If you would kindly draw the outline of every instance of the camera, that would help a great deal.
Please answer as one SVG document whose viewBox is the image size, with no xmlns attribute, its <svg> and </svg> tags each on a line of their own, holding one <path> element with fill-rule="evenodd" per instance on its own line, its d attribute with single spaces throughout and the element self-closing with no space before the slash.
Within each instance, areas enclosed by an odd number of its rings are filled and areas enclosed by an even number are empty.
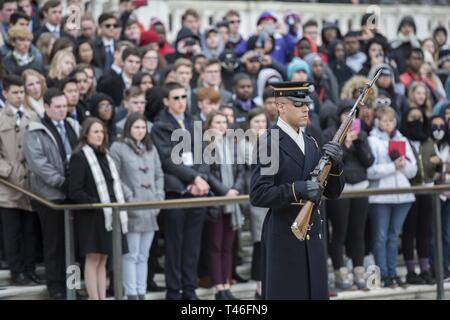
<svg viewBox="0 0 450 320">
<path fill-rule="evenodd" d="M 190 47 L 196 45 L 197 41 L 196 43 L 196 40 L 192 39 L 189 39 L 185 41 L 185 45 L 186 47 Z"/>
<path fill-rule="evenodd" d="M 262 61 L 262 57 L 261 55 L 258 55 L 254 56 L 250 58 L 249 59 L 250 62 L 257 62 L 261 63 Z"/>
</svg>

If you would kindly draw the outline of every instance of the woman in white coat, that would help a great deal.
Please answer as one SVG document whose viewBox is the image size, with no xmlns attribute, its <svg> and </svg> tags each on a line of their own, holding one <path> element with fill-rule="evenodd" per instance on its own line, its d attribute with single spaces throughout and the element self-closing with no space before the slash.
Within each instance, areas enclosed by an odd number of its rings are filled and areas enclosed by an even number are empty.
<svg viewBox="0 0 450 320">
<path fill-rule="evenodd" d="M 401 188 L 410 187 L 410 180 L 416 175 L 417 169 L 416 161 L 412 150 L 407 140 L 396 128 L 396 120 L 395 111 L 390 107 L 382 107 L 377 110 L 376 118 L 378 123 L 370 133 L 368 141 L 375 159 L 373 165 L 367 169 L 367 176 L 371 183 L 371 188 Z M 396 272 L 398 251 L 397 247 L 399 235 L 409 210 L 415 199 L 414 193 L 401 194 L 375 195 L 369 197 L 370 209 L 369 215 L 371 220 L 373 243 L 373 252 L 376 264 L 380 269 L 383 286 L 390 287 L 403 284 Z M 406 151 L 404 156 L 394 150 L 388 151 L 390 140 L 404 141 Z"/>
</svg>

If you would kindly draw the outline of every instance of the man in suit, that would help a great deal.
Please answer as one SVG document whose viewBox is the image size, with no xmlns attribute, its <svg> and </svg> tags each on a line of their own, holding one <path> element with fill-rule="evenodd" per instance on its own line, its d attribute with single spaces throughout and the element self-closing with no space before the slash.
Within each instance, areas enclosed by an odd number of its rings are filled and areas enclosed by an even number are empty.
<svg viewBox="0 0 450 320">
<path fill-rule="evenodd" d="M 165 179 L 165 189 L 167 199 L 175 199 L 188 198 L 196 196 L 205 196 L 209 193 L 208 174 L 208 166 L 204 164 L 194 164 L 193 153 L 185 149 L 181 155 L 180 164 L 172 158 L 172 153 L 179 143 L 171 140 L 173 131 L 179 129 L 187 130 L 186 134 L 193 136 L 193 123 L 185 112 L 186 108 L 186 89 L 178 83 L 171 82 L 166 85 L 163 99 L 165 107 L 161 112 L 151 131 L 151 135 L 160 156 Z M 176 300 L 181 299 L 194 300 L 198 299 L 195 291 L 197 287 L 197 272 L 202 230 L 205 213 L 204 208 L 178 208 L 166 210 L 162 213 L 166 254 L 165 267 L 166 285 L 167 289 L 166 298 L 170 300 Z"/>
<path fill-rule="evenodd" d="M 13 285 L 30 285 L 35 283 L 42 284 L 43 280 L 38 277 L 35 272 L 35 267 L 37 255 L 37 239 L 39 223 L 36 213 L 32 212 L 29 200 L 25 195 L 12 189 L 0 184 L 0 209 L 2 216 L 6 257 L 9 263 Z M 29 188 L 29 174 L 25 164 L 22 149 L 25 131 L 30 122 L 37 120 L 36 115 L 23 106 L 25 94 L 23 81 L 17 76 L 5 76 L 3 83 L 6 107 L 0 110 L 0 177 L 20 187 Z"/>
<path fill-rule="evenodd" d="M 37 122 L 31 122 L 25 135 L 24 150 L 24 155 L 31 174 L 31 190 L 39 196 L 56 203 L 64 203 L 67 197 L 67 190 L 66 172 L 71 154 L 77 143 L 79 134 L 79 123 L 67 116 L 67 99 L 61 90 L 54 88 L 49 88 L 43 96 L 45 113 L 44 118 Z M 64 218 L 63 211 L 51 209 L 35 201 L 32 206 L 38 213 L 42 231 L 44 250 L 44 261 L 46 272 L 46 281 L 48 293 L 52 299 L 64 299 L 66 295 L 66 279 L 64 237 Z"/>
<path fill-rule="evenodd" d="M 141 56 L 139 51 L 137 48 L 131 47 L 124 50 L 122 54 L 123 66 L 121 74 L 113 73 L 109 73 L 102 77 L 99 81 L 97 88 L 97 92 L 102 92 L 110 96 L 113 100 L 116 107 L 121 105 L 123 98 L 123 91 L 131 86 L 132 80 L 133 75 L 139 71 L 141 64 Z"/>
<path fill-rule="evenodd" d="M 342 173 L 342 163 L 343 151 L 338 143 L 329 142 L 323 146 L 324 153 L 330 157 L 332 166 L 325 189 L 317 182 L 311 180 L 311 173 L 319 161 L 321 153 L 315 140 L 304 132 L 308 119 L 309 104 L 312 101 L 309 96 L 309 83 L 294 82 L 273 84 L 279 116 L 277 122 L 259 142 L 257 164 L 253 166 L 250 190 L 250 199 L 253 206 L 269 208 L 264 222 L 262 234 L 262 271 L 262 295 L 264 299 L 328 299 L 327 261 L 324 232 L 324 217 L 317 208 L 323 192 L 328 198 L 337 198 L 344 189 L 344 177 Z M 297 239 L 291 231 L 291 226 L 300 210 L 308 199 L 316 203 L 310 222 L 310 228 L 304 242 Z M 267 153 L 270 149 L 270 166 L 261 161 Z"/>
<path fill-rule="evenodd" d="M 96 38 L 94 42 L 94 65 L 101 69 L 105 72 L 110 68 L 114 60 L 114 54 L 117 43 L 116 41 L 117 31 L 119 27 L 119 22 L 117 18 L 114 14 L 110 13 L 102 13 L 98 19 L 98 24 L 100 31 L 101 36 Z"/>
<path fill-rule="evenodd" d="M 234 109 L 235 123 L 238 128 L 244 128 L 246 125 L 247 115 L 250 110 L 258 106 L 252 99 L 254 88 L 253 83 L 249 75 L 245 73 L 237 73 L 233 79 L 233 91 L 235 96 L 233 106 Z"/>
<path fill-rule="evenodd" d="M 45 23 L 41 27 L 41 28 L 37 30 L 34 37 L 35 43 L 39 38 L 42 33 L 47 32 L 51 33 L 57 38 L 61 37 L 62 32 L 61 28 L 62 14 L 61 0 L 49 0 L 44 4 L 42 8 L 42 12 Z"/>
<path fill-rule="evenodd" d="M 68 108 L 67 116 L 78 122 L 80 126 L 81 126 L 85 119 L 89 117 L 90 113 L 80 102 L 80 92 L 78 86 L 77 81 L 75 77 L 69 77 L 62 80 L 61 88 L 67 100 L 67 110 Z"/>
</svg>

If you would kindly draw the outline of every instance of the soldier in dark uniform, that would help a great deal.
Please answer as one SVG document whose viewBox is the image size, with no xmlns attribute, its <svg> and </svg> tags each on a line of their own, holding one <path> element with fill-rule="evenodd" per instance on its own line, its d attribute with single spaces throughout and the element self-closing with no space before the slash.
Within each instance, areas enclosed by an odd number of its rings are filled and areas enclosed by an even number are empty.
<svg viewBox="0 0 450 320">
<path fill-rule="evenodd" d="M 326 261 L 324 217 L 315 205 L 310 222 L 310 228 L 304 242 L 295 237 L 291 230 L 291 226 L 305 201 L 311 200 L 317 203 L 323 194 L 330 199 L 338 198 L 344 188 L 344 177 L 342 173 L 342 149 L 338 143 L 329 142 L 323 146 L 323 152 L 332 159 L 332 167 L 325 189 L 318 183 L 311 180 L 311 173 L 320 160 L 321 153 L 315 140 L 304 132 L 308 119 L 309 105 L 312 101 L 309 95 L 309 83 L 290 82 L 288 83 L 273 83 L 279 117 L 277 122 L 259 142 L 257 163 L 253 168 L 251 182 L 250 199 L 253 206 L 270 208 L 263 225 L 262 244 L 263 273 L 262 278 L 262 299 L 328 299 L 327 265 Z M 262 165 L 259 156 L 267 154 L 267 150 L 271 150 L 271 142 L 280 144 L 273 150 L 278 150 L 278 157 L 270 153 L 270 158 L 278 162 L 278 172 L 268 174 L 263 170 L 274 164 Z M 275 133 L 274 129 L 278 129 L 278 141 L 270 139 Z M 261 149 L 267 144 L 267 149 Z"/>
</svg>

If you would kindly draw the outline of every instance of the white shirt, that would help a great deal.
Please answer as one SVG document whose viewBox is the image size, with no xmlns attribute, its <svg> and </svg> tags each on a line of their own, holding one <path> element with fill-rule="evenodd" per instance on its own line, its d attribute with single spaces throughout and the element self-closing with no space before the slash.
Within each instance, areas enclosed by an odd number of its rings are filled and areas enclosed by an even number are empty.
<svg viewBox="0 0 450 320">
<path fill-rule="evenodd" d="M 115 72 L 120 75 L 122 73 L 122 69 L 120 67 L 113 63 L 110 68 L 111 69 Z"/>
<path fill-rule="evenodd" d="M 20 125 L 20 121 L 21 119 L 22 118 L 18 117 L 17 112 L 20 110 L 22 112 L 22 116 L 23 116 L 25 111 L 23 106 L 21 106 L 18 108 L 10 106 L 9 106 L 12 111 L 14 114 L 16 118 L 16 125 L 18 126 Z"/>
<path fill-rule="evenodd" d="M 31 62 L 32 58 L 30 57 L 28 53 L 27 53 L 24 55 L 22 55 L 15 51 L 13 51 L 12 55 L 16 58 L 19 65 L 20 66 L 24 66 Z"/>
<path fill-rule="evenodd" d="M 45 25 L 50 32 L 55 35 L 55 36 L 60 34 L 60 26 L 54 26 L 48 23 L 45 24 Z"/>
<path fill-rule="evenodd" d="M 302 129 L 301 128 L 298 132 L 292 128 L 292 127 L 279 117 L 278 116 L 277 125 L 281 129 L 290 137 L 291 137 L 298 146 L 302 152 L 304 155 L 305 153 L 305 146 Z"/>
<path fill-rule="evenodd" d="M 109 47 L 112 51 L 113 53 L 114 51 L 114 40 L 112 39 L 109 40 L 105 38 L 102 38 L 103 46 L 104 44 L 105 49 Z"/>
<path fill-rule="evenodd" d="M 125 85 L 126 88 L 129 88 L 131 86 L 132 80 L 132 79 L 127 77 L 123 71 L 121 75 L 121 76 Z"/>
</svg>

